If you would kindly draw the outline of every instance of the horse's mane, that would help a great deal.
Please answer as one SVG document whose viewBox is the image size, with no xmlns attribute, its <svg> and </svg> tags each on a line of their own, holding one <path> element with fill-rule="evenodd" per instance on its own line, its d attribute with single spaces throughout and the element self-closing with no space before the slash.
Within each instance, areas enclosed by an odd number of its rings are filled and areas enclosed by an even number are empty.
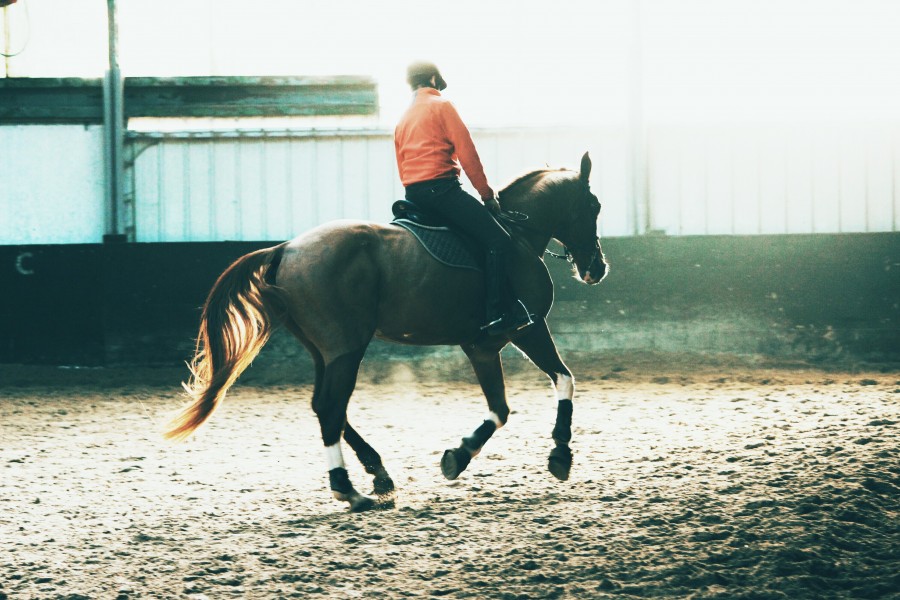
<svg viewBox="0 0 900 600">
<path fill-rule="evenodd" d="M 570 175 L 577 175 L 577 172 L 566 168 L 556 169 L 546 168 L 532 171 L 519 177 L 503 188 L 499 193 L 500 199 L 531 193 L 535 194 L 549 191 L 553 188 L 570 183 L 574 178 Z M 555 175 L 569 175 L 567 176 L 553 176 Z"/>
</svg>

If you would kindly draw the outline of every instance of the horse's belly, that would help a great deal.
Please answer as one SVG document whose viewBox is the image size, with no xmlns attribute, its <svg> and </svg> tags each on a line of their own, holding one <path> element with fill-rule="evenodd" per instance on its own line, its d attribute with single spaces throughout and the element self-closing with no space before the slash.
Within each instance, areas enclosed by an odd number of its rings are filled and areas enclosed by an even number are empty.
<svg viewBox="0 0 900 600">
<path fill-rule="evenodd" d="M 428 262 L 422 263 L 420 267 L 394 273 L 391 282 L 383 281 L 383 296 L 379 305 L 376 334 L 379 338 L 408 344 L 425 345 L 455 345 L 474 340 L 478 336 L 484 317 L 483 274 L 475 271 L 447 267 L 428 257 Z"/>
</svg>

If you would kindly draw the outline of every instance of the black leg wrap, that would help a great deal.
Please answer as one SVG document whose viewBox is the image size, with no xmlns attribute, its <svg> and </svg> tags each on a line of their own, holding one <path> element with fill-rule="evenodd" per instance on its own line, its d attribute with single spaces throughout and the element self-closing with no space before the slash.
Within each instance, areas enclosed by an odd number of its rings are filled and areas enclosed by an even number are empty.
<svg viewBox="0 0 900 600">
<path fill-rule="evenodd" d="M 462 446 L 474 453 L 478 452 L 493 435 L 497 428 L 496 424 L 491 420 L 486 420 L 469 436 L 462 439 Z"/>
<path fill-rule="evenodd" d="M 350 482 L 347 470 L 342 467 L 329 470 L 330 487 L 332 491 L 348 495 L 353 493 L 354 491 L 353 487 Z"/>
<path fill-rule="evenodd" d="M 571 440 L 571 427 L 573 408 L 572 400 L 565 399 L 559 401 L 556 423 L 552 433 L 553 440 L 559 444 L 568 444 Z"/>
</svg>

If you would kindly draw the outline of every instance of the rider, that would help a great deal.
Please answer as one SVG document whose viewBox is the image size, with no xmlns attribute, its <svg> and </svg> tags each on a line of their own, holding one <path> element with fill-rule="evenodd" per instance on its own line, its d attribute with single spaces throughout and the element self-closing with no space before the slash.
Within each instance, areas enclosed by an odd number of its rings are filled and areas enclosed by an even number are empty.
<svg viewBox="0 0 900 600">
<path fill-rule="evenodd" d="M 506 262 L 512 253 L 512 239 L 489 213 L 499 214 L 500 207 L 488 182 L 470 134 L 453 105 L 439 94 L 448 86 L 437 68 L 433 63 L 418 62 L 408 66 L 407 81 L 415 93 L 412 104 L 402 117 L 395 130 L 395 148 L 401 182 L 405 187 L 407 200 L 430 212 L 434 212 L 478 241 L 486 251 L 486 267 L 485 272 L 487 324 L 482 327 L 490 336 L 522 329 L 532 324 L 531 316 L 520 300 L 513 299 L 503 311 L 502 287 L 505 282 Z M 459 181 L 460 165 L 481 197 L 482 203 L 463 190 Z"/>
</svg>

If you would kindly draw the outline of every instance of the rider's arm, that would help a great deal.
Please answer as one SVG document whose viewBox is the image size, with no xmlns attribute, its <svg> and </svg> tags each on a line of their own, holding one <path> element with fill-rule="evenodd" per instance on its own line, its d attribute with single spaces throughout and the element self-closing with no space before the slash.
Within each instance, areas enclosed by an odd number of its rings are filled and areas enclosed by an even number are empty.
<svg viewBox="0 0 900 600">
<path fill-rule="evenodd" d="M 453 105 L 449 102 L 444 102 L 442 106 L 441 114 L 447 135 L 454 147 L 458 159 L 469 180 L 478 192 L 484 201 L 494 198 L 494 192 L 488 184 L 482 164 L 469 131 L 463 122 Z"/>
</svg>

